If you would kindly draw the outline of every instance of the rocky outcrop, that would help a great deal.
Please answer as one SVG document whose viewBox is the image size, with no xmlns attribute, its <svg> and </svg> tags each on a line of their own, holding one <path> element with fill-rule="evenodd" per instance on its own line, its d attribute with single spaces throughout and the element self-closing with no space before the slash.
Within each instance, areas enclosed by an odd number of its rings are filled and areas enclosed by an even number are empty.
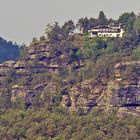
<svg viewBox="0 0 140 140">
<path fill-rule="evenodd" d="M 22 99 L 28 102 L 32 102 L 33 98 L 38 94 L 42 92 L 47 86 L 47 90 L 52 88 L 53 89 L 55 93 L 54 85 L 55 87 L 55 83 L 52 87 L 51 83 L 52 82 L 48 83 L 48 79 L 46 75 L 48 75 L 45 73 L 52 74 L 58 72 L 59 66 L 53 59 L 50 55 L 50 47 L 48 42 L 46 41 L 41 41 L 43 42 L 32 43 L 29 48 L 27 48 L 25 56 L 19 60 L 15 62 L 13 61 L 8 61 L 2 64 L 0 64 L 0 93 L 4 92 L 3 90 L 7 88 L 5 84 L 5 82 L 9 77 L 10 81 L 9 79 L 10 84 L 9 87 L 11 90 L 11 99 L 14 103 L 16 99 Z M 10 72 L 11 73 L 8 72 L 12 70 L 12 73 Z M 44 77 L 43 75 L 42 73 L 44 73 Z"/>
<path fill-rule="evenodd" d="M 62 105 L 63 107 L 67 107 L 71 106 L 71 100 L 69 96 L 70 95 L 63 95 L 62 98 Z"/>
<path fill-rule="evenodd" d="M 12 92 L 11 101 L 14 102 L 18 99 L 21 99 L 26 100 L 27 94 L 27 89 L 24 87 L 18 85 L 14 85 L 13 87 L 12 85 Z"/>
<path fill-rule="evenodd" d="M 135 67 L 136 65 L 140 65 L 140 61 L 132 61 L 134 62 L 117 63 L 114 67 L 114 78 L 105 81 L 103 77 L 100 82 L 96 85 L 94 79 L 90 79 L 82 82 L 76 85 L 69 89 L 67 93 L 62 95 L 62 105 L 72 111 L 72 110 L 77 111 L 81 107 L 85 112 L 89 112 L 92 108 L 101 107 L 107 109 L 115 108 L 119 108 L 118 113 L 123 112 L 121 108 L 128 110 L 133 111 L 138 113 L 140 104 L 140 80 L 139 75 L 140 69 Z M 41 98 L 45 96 L 45 94 L 50 93 L 53 95 L 57 93 L 57 85 L 53 82 L 49 82 L 47 78 L 43 77 L 43 80 L 35 83 L 34 85 L 32 81 L 30 88 L 26 82 L 25 82 L 27 80 L 28 83 L 30 78 L 32 80 L 32 76 L 36 75 L 41 75 L 42 70 L 47 70 L 50 74 L 54 73 L 58 73 L 59 68 L 61 67 L 61 62 L 60 64 L 53 60 L 53 57 L 50 57 L 49 52 L 49 45 L 42 43 L 42 46 L 31 46 L 28 50 L 27 57 L 26 55 L 26 60 L 14 62 L 10 63 L 1 65 L 3 71 L 6 72 L 3 68 L 8 69 L 10 66 L 14 68 L 16 74 L 20 77 L 27 77 L 23 86 L 12 86 L 12 95 L 11 100 L 14 101 L 18 98 L 24 99 L 28 102 L 32 103 L 33 98 L 40 93 L 42 93 Z M 65 58 L 65 55 L 60 55 L 61 59 Z M 128 71 L 130 76 L 126 76 Z M 54 101 L 51 99 L 51 103 Z M 129 71 L 129 66 L 131 68 Z M 2 76 L 2 71 L 1 74 Z"/>
<path fill-rule="evenodd" d="M 14 66 L 15 69 L 22 69 L 26 68 L 26 62 L 22 61 L 19 61 L 15 63 Z"/>
<path fill-rule="evenodd" d="M 139 73 L 140 75 L 140 70 L 139 65 L 140 67 L 140 61 L 132 61 L 134 62 L 119 63 L 115 65 L 115 77 L 116 83 L 121 87 L 118 90 L 117 94 L 120 100 L 119 101 L 120 103 L 119 104 L 123 106 L 123 105 L 127 104 L 125 105 L 134 104 L 132 103 L 136 104 L 140 104 L 139 100 L 140 98 L 139 96 L 140 92 L 140 80 Z"/>
<path fill-rule="evenodd" d="M 71 63 L 73 62 L 66 61 L 69 54 L 62 52 L 53 53 L 48 42 L 43 41 L 38 43 L 32 44 L 30 46 L 27 50 L 25 57 L 21 59 L 16 62 L 12 61 L 8 61 L 0 65 L 0 92 L 5 88 L 4 85 L 5 80 L 10 76 L 9 71 L 11 70 L 13 71 L 12 78 L 10 81 L 11 91 L 11 99 L 14 103 L 19 98 L 24 100 L 28 103 L 32 104 L 34 99 L 38 94 L 40 99 L 48 98 L 49 94 L 50 104 L 53 104 L 55 95 L 59 94 L 62 89 L 58 89 L 58 87 L 64 88 L 68 87 L 67 91 L 61 93 L 62 105 L 67 108 L 71 111 L 78 111 L 79 108 L 84 110 L 85 114 L 94 108 L 99 107 L 103 108 L 107 110 L 113 108 L 118 108 L 119 114 L 125 110 L 132 112 L 139 113 L 140 111 L 140 61 L 127 62 L 117 63 L 111 70 L 115 72 L 108 79 L 100 76 L 100 79 L 90 79 L 82 81 L 77 84 L 70 86 L 68 82 L 66 82 L 66 86 L 63 82 L 66 80 L 59 77 L 59 76 L 66 73 L 68 71 L 63 71 L 64 68 L 69 71 L 72 68 Z M 79 66 L 77 69 L 78 64 L 75 60 L 73 63 L 73 67 L 78 70 L 86 65 L 80 62 Z"/>
<path fill-rule="evenodd" d="M 102 107 L 105 109 L 110 109 L 114 108 L 115 109 L 119 109 L 118 112 L 119 114 L 128 112 L 131 114 L 139 114 L 140 112 L 140 78 L 139 76 L 140 70 L 138 66 L 140 63 L 139 61 L 135 61 L 133 62 L 119 63 L 114 66 L 115 73 L 114 74 L 114 78 L 109 81 L 105 84 L 104 85 L 101 81 L 98 85 L 94 84 L 94 80 L 92 79 L 82 82 L 70 89 L 70 90 L 67 96 L 64 96 L 63 103 L 64 107 L 64 103 L 67 108 L 68 106 L 68 102 L 72 103 L 70 105 L 69 103 L 69 109 L 73 110 L 77 110 L 79 107 L 84 109 L 86 113 L 87 112 L 96 107 Z M 129 72 L 129 76 L 130 77 L 126 77 L 128 70 Z M 129 71 L 129 65 L 131 69 L 130 71 Z M 128 111 L 123 111 L 125 110 L 127 110 Z"/>
<path fill-rule="evenodd" d="M 6 82 L 7 79 L 9 75 L 9 73 L 11 69 L 15 63 L 15 61 L 7 61 L 1 64 L 0 65 L 0 89 L 2 90 L 3 87 L 5 82 Z"/>
</svg>

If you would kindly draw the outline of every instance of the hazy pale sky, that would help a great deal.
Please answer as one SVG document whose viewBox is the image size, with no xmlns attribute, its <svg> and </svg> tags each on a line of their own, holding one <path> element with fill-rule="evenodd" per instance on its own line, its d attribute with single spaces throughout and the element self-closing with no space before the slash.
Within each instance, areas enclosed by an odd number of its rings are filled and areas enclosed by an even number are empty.
<svg viewBox="0 0 140 140">
<path fill-rule="evenodd" d="M 136 14 L 140 12 L 140 0 L 0 0 L 0 36 L 6 39 L 11 40 L 15 42 L 28 44 L 32 39 L 34 37 L 38 37 L 42 35 L 45 31 L 46 26 L 48 23 L 52 23 L 56 21 L 62 23 L 70 19 L 77 21 L 79 18 L 87 16 L 88 17 L 98 17 L 99 11 L 104 11 L 104 12 L 108 18 L 113 18 L 117 19 L 121 13 L 134 11 Z"/>
</svg>

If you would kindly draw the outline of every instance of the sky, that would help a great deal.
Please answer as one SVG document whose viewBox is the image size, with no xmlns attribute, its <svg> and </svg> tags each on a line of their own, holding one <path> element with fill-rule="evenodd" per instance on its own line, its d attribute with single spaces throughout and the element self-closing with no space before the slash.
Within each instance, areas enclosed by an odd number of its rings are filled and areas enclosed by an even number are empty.
<svg viewBox="0 0 140 140">
<path fill-rule="evenodd" d="M 104 12 L 107 17 L 107 18 L 111 18 L 118 19 L 118 18 L 122 13 L 134 11 L 136 14 L 140 13 L 140 0 L 0 0 L 0 36 L 4 38 L 5 39 L 10 40 L 19 44 L 20 44 L 24 43 L 28 45 L 32 40 L 33 37 L 39 37 L 44 34 L 45 30 L 46 27 L 48 23 L 53 23 L 57 21 L 61 24 L 62 24 L 66 21 L 71 19 L 76 22 L 79 18 L 84 17 L 93 17 L 97 18 L 100 11 L 104 11 Z"/>
</svg>

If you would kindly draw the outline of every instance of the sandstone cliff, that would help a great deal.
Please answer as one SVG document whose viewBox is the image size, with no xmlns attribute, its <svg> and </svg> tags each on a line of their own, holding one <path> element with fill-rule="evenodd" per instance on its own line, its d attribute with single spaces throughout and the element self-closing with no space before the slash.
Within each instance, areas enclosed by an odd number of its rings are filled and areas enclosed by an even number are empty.
<svg viewBox="0 0 140 140">
<path fill-rule="evenodd" d="M 106 110 L 111 109 L 117 109 L 119 113 L 129 112 L 139 114 L 140 112 L 140 80 L 139 76 L 140 72 L 140 62 L 138 61 L 127 62 L 119 63 L 115 64 L 112 68 L 113 74 L 111 74 L 111 78 L 105 78 L 101 77 L 98 83 L 93 77 L 86 80 L 74 83 L 66 78 L 61 78 L 60 74 L 64 74 L 63 68 L 67 68 L 67 71 L 71 73 L 71 69 L 75 68 L 76 73 L 86 65 L 84 61 L 79 63 L 79 61 L 75 61 L 71 62 L 68 59 L 70 51 L 66 50 L 58 51 L 52 49 L 50 44 L 46 41 L 36 43 L 32 43 L 28 49 L 27 47 L 26 53 L 24 57 L 15 62 L 11 61 L 6 62 L 0 65 L 0 92 L 3 93 L 7 87 L 4 83 L 9 81 L 9 88 L 11 97 L 11 101 L 14 102 L 18 99 L 24 99 L 28 106 L 33 105 L 35 100 L 43 100 L 47 95 L 47 102 L 51 104 L 51 105 L 57 102 L 57 98 L 59 97 L 61 104 L 70 111 L 77 111 L 81 109 L 85 113 L 86 113 L 93 109 L 98 107 L 103 108 Z M 61 46 L 66 45 L 62 43 Z"/>
</svg>

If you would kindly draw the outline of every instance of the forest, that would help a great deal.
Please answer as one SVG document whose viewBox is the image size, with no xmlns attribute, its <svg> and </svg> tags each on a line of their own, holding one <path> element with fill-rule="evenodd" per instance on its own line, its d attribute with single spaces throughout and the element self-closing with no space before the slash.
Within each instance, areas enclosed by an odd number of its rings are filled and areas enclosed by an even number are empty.
<svg viewBox="0 0 140 140">
<path fill-rule="evenodd" d="M 12 60 L 16 60 L 20 55 L 20 46 L 15 43 L 15 45 L 12 41 L 8 41 L 2 38 L 0 38 L 0 63 L 4 62 L 5 61 Z"/>
</svg>

